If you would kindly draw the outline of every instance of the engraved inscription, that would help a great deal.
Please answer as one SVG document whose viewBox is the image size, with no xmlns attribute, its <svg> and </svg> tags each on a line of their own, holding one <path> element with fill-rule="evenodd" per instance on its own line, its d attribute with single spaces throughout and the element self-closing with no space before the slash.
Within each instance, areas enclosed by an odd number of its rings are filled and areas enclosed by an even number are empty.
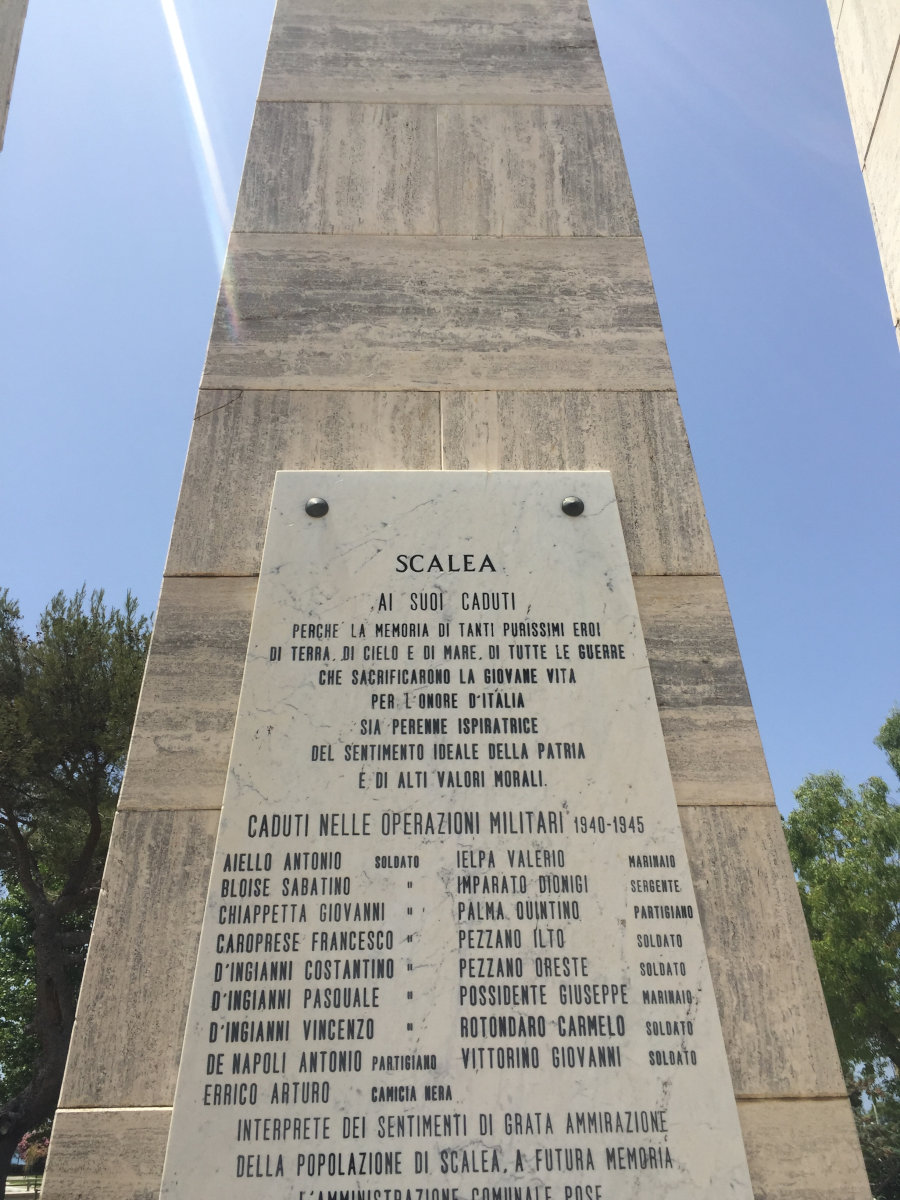
<svg viewBox="0 0 900 1200">
<path fill-rule="evenodd" d="M 607 474 L 314 473 L 277 476 L 161 1192 L 163 1198 L 255 1196 L 273 1200 L 636 1200 L 648 1197 L 751 1197 L 724 1050 L 611 482 Z M 327 499 L 328 513 L 310 520 L 304 507 L 310 495 Z M 561 497 L 575 494 L 586 502 L 577 518 L 561 512 Z"/>
</svg>

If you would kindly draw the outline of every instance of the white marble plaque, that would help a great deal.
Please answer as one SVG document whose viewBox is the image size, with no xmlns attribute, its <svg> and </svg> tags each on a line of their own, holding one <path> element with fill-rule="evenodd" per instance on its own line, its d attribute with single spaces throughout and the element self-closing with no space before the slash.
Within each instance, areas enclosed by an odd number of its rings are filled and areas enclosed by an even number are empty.
<svg viewBox="0 0 900 1200">
<path fill-rule="evenodd" d="M 752 1200 L 752 1191 L 611 479 L 608 473 L 286 472 L 277 476 L 183 1053 L 162 1191 L 165 1200 L 288 1200 Z M 307 514 L 313 496 L 328 502 L 326 515 Z M 578 516 L 563 510 L 571 496 L 584 503 Z"/>
</svg>

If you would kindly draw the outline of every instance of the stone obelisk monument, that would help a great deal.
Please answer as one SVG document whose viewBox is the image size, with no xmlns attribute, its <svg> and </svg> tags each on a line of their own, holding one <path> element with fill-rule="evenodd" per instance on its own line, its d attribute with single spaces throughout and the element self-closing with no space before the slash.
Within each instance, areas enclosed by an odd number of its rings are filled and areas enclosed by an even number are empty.
<svg viewBox="0 0 900 1200">
<path fill-rule="evenodd" d="M 152 641 L 48 1164 L 44 1200 L 360 1196 L 370 1200 L 604 1200 L 667 1197 L 863 1200 L 869 1194 L 673 382 L 640 231 L 586 0 L 278 0 Z"/>
</svg>

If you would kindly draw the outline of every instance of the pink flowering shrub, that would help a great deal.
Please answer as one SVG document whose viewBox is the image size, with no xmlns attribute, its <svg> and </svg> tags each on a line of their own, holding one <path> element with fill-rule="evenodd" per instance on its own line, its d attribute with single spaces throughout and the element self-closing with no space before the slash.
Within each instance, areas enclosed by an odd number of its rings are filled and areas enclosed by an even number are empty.
<svg viewBox="0 0 900 1200">
<path fill-rule="evenodd" d="M 30 1131 L 23 1136 L 16 1148 L 16 1153 L 24 1160 L 26 1173 L 31 1174 L 37 1174 L 42 1172 L 49 1148 L 49 1137 L 45 1129 Z"/>
</svg>

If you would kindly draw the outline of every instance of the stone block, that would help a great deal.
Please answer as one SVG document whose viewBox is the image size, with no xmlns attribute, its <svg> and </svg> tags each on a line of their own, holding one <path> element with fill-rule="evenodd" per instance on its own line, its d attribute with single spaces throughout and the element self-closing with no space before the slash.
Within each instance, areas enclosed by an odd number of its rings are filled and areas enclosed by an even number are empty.
<svg viewBox="0 0 900 1200">
<path fill-rule="evenodd" d="M 842 1076 L 778 813 L 774 807 L 705 807 L 681 807 L 681 818 L 735 1092 L 738 1097 L 839 1096 L 844 1093 Z M 773 1156 L 781 1166 L 785 1159 Z"/>
<path fill-rule="evenodd" d="M 848 1102 L 844 1099 L 817 1100 L 779 1100 L 739 1103 L 738 1110 L 756 1200 L 872 1200 Z"/>
<path fill-rule="evenodd" d="M 206 388 L 400 390 L 521 388 L 548 389 L 580 388 L 588 379 L 597 390 L 673 390 L 672 373 L 641 238 L 592 238 L 586 239 L 333 236 L 290 234 L 233 234 L 202 386 Z"/>
<path fill-rule="evenodd" d="M 152 648 L 143 685 L 119 803 L 119 809 L 217 809 L 221 807 L 256 585 L 256 577 L 191 579 L 171 578 L 164 581 L 154 627 Z"/>
<path fill-rule="evenodd" d="M 487 11 L 479 0 L 420 0 L 413 6 L 406 0 L 281 0 L 277 9 L 260 92 L 260 100 L 314 100 L 434 102 L 515 103 L 525 102 L 608 103 L 608 93 L 586 0 L 496 0 Z"/>
<path fill-rule="evenodd" d="M 262 103 L 258 105 L 234 226 L 244 232 L 491 235 L 495 236 L 636 235 L 640 232 L 612 109 L 607 106 L 549 105 L 460 105 L 309 103 Z"/>
<path fill-rule="evenodd" d="M 897 181 L 900 176 L 900 67 L 895 66 L 889 81 L 878 120 L 866 159 L 863 172 L 873 217 L 891 309 L 891 319 L 895 326 L 900 316 L 900 200 L 898 196 Z M 900 9 L 896 20 L 900 26 Z"/>
<path fill-rule="evenodd" d="M 61 1108 L 56 1112 L 50 1156 L 41 1194 L 44 1200 L 157 1200 L 171 1116 L 170 1108 L 112 1110 L 108 1109 L 71 1111 Z"/>
<path fill-rule="evenodd" d="M 900 9 L 894 0 L 844 0 L 836 24 L 836 45 L 860 162 L 864 162 L 883 96 L 900 36 Z"/>
<path fill-rule="evenodd" d="M 436 122 L 434 106 L 402 104 L 274 103 L 258 104 L 235 217 L 235 229 L 274 232 L 406 234 L 428 234 L 438 232 Z"/>
<path fill-rule="evenodd" d="M 706 706 L 750 706 L 750 699 L 722 581 L 717 575 L 704 577 L 636 578 L 635 585 L 658 704 L 661 709 Z"/>
<path fill-rule="evenodd" d="M 219 813 L 213 812 L 125 812 L 116 817 L 60 1100 L 61 1107 L 158 1107 L 172 1103 Z"/>
<path fill-rule="evenodd" d="M 773 805 L 774 797 L 754 713 L 751 707 L 725 706 L 660 708 L 660 717 L 673 784 L 680 805 Z"/>
<path fill-rule="evenodd" d="M 444 469 L 509 470 L 572 470 L 609 469 L 612 474 L 632 570 L 636 574 L 716 573 L 716 560 L 675 392 L 657 393 L 507 391 L 499 392 L 444 392 L 441 397 Z"/>
<path fill-rule="evenodd" d="M 391 393 L 201 392 L 167 564 L 168 575 L 253 575 L 258 570 L 275 473 L 279 469 L 433 469 L 440 466 L 440 418 L 438 393 Z"/>
<path fill-rule="evenodd" d="M 774 804 L 774 798 L 722 582 L 718 576 L 650 577 L 635 576 L 634 582 L 676 796 L 681 804 Z"/>
<path fill-rule="evenodd" d="M 582 236 L 603 235 L 640 236 L 639 225 L 613 113 L 611 107 L 568 105 L 473 106 L 469 104 L 437 107 L 437 135 L 440 177 L 440 233 L 504 236 Z"/>
</svg>

